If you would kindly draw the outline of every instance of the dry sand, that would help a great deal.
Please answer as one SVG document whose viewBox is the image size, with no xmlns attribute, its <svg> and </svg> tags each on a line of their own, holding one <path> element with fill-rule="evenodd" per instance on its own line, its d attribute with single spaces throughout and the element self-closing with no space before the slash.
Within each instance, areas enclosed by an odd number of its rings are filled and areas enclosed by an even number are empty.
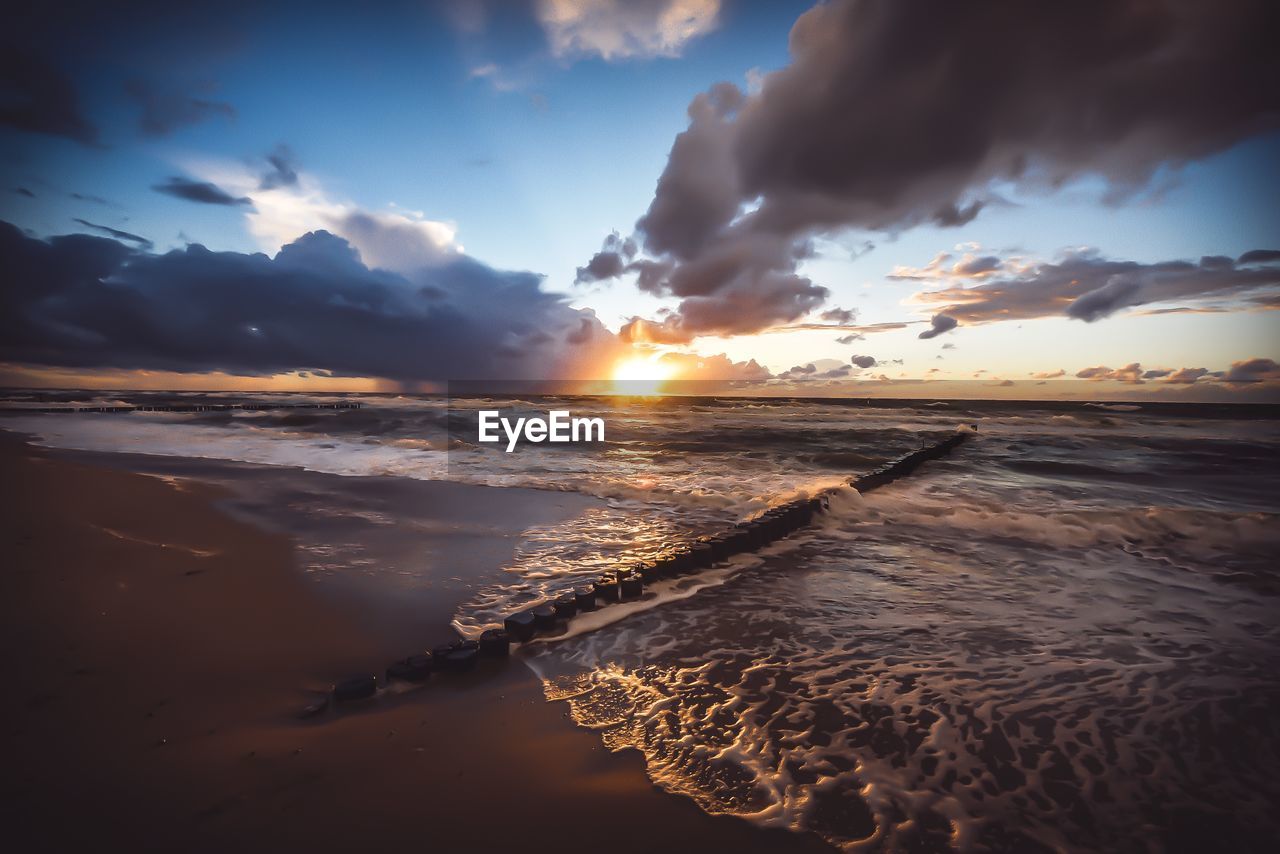
<svg viewBox="0 0 1280 854">
<path fill-rule="evenodd" d="M 217 509 L 218 489 L 188 480 L 174 482 L 58 457 L 0 435 L 0 471 L 4 484 L 0 537 L 6 556 L 0 574 L 5 689 L 0 704 L 6 746 L 0 785 L 5 837 L 17 850 L 380 851 L 404 848 L 455 851 L 827 851 L 815 838 L 759 829 L 735 818 L 705 816 L 689 801 L 660 792 L 646 779 L 638 754 L 608 754 L 595 736 L 566 721 L 564 705 L 545 702 L 539 681 L 519 662 L 452 679 L 340 716 L 304 722 L 293 717 L 312 689 L 406 653 L 367 628 L 377 615 L 350 612 L 299 578 L 290 537 L 258 529 Z M 444 484 L 440 488 L 456 513 L 457 501 Z"/>
</svg>

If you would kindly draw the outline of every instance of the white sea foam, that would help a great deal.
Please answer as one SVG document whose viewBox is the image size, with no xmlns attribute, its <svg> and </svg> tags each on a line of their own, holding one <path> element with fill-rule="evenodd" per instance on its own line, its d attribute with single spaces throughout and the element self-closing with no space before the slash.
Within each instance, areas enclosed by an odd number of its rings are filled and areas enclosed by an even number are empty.
<svg viewBox="0 0 1280 854">
<path fill-rule="evenodd" d="M 276 466 L 285 466 L 345 476 L 390 475 L 422 479 L 440 479 L 447 473 L 447 457 L 444 451 L 425 450 L 369 440 L 360 440 L 313 433 L 289 433 L 253 425 L 254 413 L 237 416 L 246 422 L 233 428 L 208 426 L 190 422 L 185 414 L 133 413 L 128 415 L 56 414 L 26 415 L 7 418 L 3 423 L 6 428 L 35 436 L 37 444 L 77 450 L 226 460 Z"/>
</svg>

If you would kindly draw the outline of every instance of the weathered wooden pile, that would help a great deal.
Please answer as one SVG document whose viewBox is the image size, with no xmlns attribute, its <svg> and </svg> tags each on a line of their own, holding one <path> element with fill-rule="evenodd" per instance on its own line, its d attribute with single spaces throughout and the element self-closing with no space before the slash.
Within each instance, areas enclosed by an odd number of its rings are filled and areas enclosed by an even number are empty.
<svg viewBox="0 0 1280 854">
<path fill-rule="evenodd" d="M 657 560 L 604 573 L 593 582 L 581 584 L 554 599 L 506 616 L 503 627 L 486 630 L 478 639 L 460 639 L 392 663 L 385 669 L 383 686 L 394 682 L 425 683 L 433 673 L 457 674 L 472 670 L 483 659 L 503 659 L 509 655 L 513 644 L 527 643 L 537 636 L 560 633 L 576 615 L 643 597 L 646 586 L 661 580 L 681 577 L 708 569 L 738 554 L 759 550 L 786 537 L 811 523 L 828 505 L 830 492 L 782 503 L 723 532 L 679 546 Z M 945 456 L 973 434 L 966 430 L 905 455 L 849 482 L 859 493 L 867 493 L 914 472 L 924 462 Z M 378 674 L 364 674 L 336 684 L 330 695 L 305 708 L 302 715 L 309 717 L 326 711 L 332 702 L 339 704 L 376 697 L 380 684 Z"/>
</svg>

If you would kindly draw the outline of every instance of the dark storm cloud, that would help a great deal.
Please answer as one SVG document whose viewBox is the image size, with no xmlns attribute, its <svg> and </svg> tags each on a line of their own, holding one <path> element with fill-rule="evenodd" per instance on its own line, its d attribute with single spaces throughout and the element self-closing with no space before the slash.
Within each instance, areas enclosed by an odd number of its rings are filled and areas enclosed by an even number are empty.
<svg viewBox="0 0 1280 854">
<path fill-rule="evenodd" d="M 681 298 L 675 314 L 662 319 L 663 334 L 673 343 L 686 342 L 699 335 L 736 335 L 753 333 L 782 322 L 795 321 L 821 305 L 829 294 L 828 290 L 796 272 L 796 261 L 790 242 L 761 235 L 751 239 L 721 241 L 695 259 L 679 264 L 668 264 L 657 271 L 660 278 L 651 291 L 657 295 Z"/>
<path fill-rule="evenodd" d="M 930 339 L 953 329 L 958 325 L 957 320 L 953 317 L 946 314 L 936 314 L 930 319 L 931 328 L 918 334 L 918 339 Z"/>
<path fill-rule="evenodd" d="M 0 91 L 4 92 L 0 105 L 0 124 L 23 131 L 62 137 L 95 147 L 98 143 L 98 130 L 80 112 L 79 100 L 74 84 L 68 75 L 43 59 L 7 45 L 0 45 Z"/>
<path fill-rule="evenodd" d="M 1089 0 L 1067 5 L 1006 2 L 947 4 L 939 8 L 892 2 L 839 2 L 817 7 L 799 18 L 790 36 L 793 64 L 765 78 L 761 92 L 743 108 L 734 139 L 742 198 L 762 197 L 761 219 L 787 227 L 822 225 L 892 226 L 928 220 L 946 224 L 966 222 L 977 212 L 972 195 L 993 177 L 1052 186 L 1079 174 L 1101 174 L 1121 188 L 1142 186 L 1158 165 L 1200 158 L 1280 123 L 1280 97 L 1273 39 L 1280 17 L 1274 3 L 1255 0 L 1209 4 Z"/>
<path fill-rule="evenodd" d="M 288 146 L 280 145 L 266 158 L 270 168 L 261 178 L 259 184 L 259 190 L 268 190 L 297 185 L 298 176 L 294 153 Z"/>
<path fill-rule="evenodd" d="M 212 100 L 207 96 L 217 89 L 213 83 L 203 82 L 187 88 L 171 84 L 157 85 L 138 78 L 125 82 L 125 92 L 142 108 L 138 120 L 138 129 L 142 134 L 153 137 L 165 137 L 182 127 L 195 125 L 216 117 L 232 120 L 237 116 L 233 106 L 225 102 Z"/>
<path fill-rule="evenodd" d="M 794 272 L 795 263 L 785 242 L 764 239 L 755 241 L 724 242 L 694 261 L 669 268 L 655 293 L 681 298 L 675 313 L 658 321 L 634 320 L 623 332 L 633 340 L 660 343 L 686 343 L 699 335 L 736 335 L 756 332 L 780 322 L 797 320 L 822 304 L 828 294 L 827 289 Z"/>
<path fill-rule="evenodd" d="M 161 184 L 153 185 L 152 189 L 158 192 L 188 201 L 205 204 L 228 206 L 251 205 L 251 200 L 246 197 L 235 197 L 211 183 L 196 181 L 174 175 Z"/>
<path fill-rule="evenodd" d="M 276 256 L 210 251 L 197 244 L 156 256 L 103 237 L 69 235 L 40 240 L 23 235 L 15 226 L 0 222 L 0 256 L 7 272 L 0 290 L 0 361 L 49 366 L 268 374 L 293 370 L 328 371 L 335 375 L 387 377 L 398 380 L 562 377 L 571 365 L 604 361 L 617 343 L 593 315 L 569 308 L 560 297 L 544 293 L 535 274 L 498 271 L 464 256 L 414 277 L 368 268 L 346 241 L 322 231 L 310 233 L 285 246 Z"/>
<path fill-rule="evenodd" d="M 894 231 L 928 222 L 944 226 L 962 225 L 980 214 L 995 182 L 1008 182 L 1027 192 L 1052 189 L 1083 175 L 1104 178 L 1112 202 L 1146 187 L 1156 170 L 1199 159 L 1280 126 L 1280 80 L 1272 34 L 1280 29 L 1280 6 L 1263 0 L 1199 3 L 1096 0 L 1069 4 L 998 2 L 932 5 L 847 1 L 818 5 L 799 18 L 790 35 L 791 65 L 765 76 L 757 94 L 721 82 L 692 100 L 689 127 L 676 137 L 649 209 L 636 223 L 648 254 L 673 266 L 651 292 L 679 297 L 685 270 L 717 259 L 718 274 L 672 324 L 691 334 L 738 332 L 705 324 L 725 313 L 707 310 L 708 301 L 732 303 L 740 282 L 772 277 L 775 293 L 788 289 L 803 298 L 771 300 L 781 313 L 770 317 L 757 312 L 742 328 L 786 321 L 795 302 L 822 302 L 812 282 L 797 274 L 791 246 L 815 234 L 851 228 Z M 1095 317 L 1126 297 L 1123 285 L 1080 306 Z M 762 242 L 772 247 L 766 254 L 745 250 Z"/>
<path fill-rule="evenodd" d="M 1235 260 L 1221 256 L 1207 256 L 1197 261 L 1173 261 L 1150 263 L 1109 259 L 1088 251 L 1071 254 L 1054 263 L 994 265 L 1001 272 L 993 276 L 984 272 L 965 275 L 958 264 L 948 270 L 932 265 L 899 277 L 948 283 L 948 287 L 914 294 L 913 302 L 942 306 L 943 312 L 968 324 L 1058 316 L 1093 322 L 1129 307 L 1169 301 L 1252 299 L 1274 293 L 1280 286 L 1280 251 L 1254 250 Z M 980 283 L 966 288 L 968 279 L 980 279 Z"/>
<path fill-rule="evenodd" d="M 788 236 L 742 233 L 716 235 L 725 216 L 731 217 L 742 201 L 737 194 L 730 148 L 732 117 L 745 101 L 741 92 L 729 84 L 720 84 L 696 98 L 689 108 L 690 129 L 678 136 L 649 212 L 637 223 L 650 253 L 664 257 L 634 262 L 630 268 L 642 270 L 641 289 L 656 295 L 681 298 L 674 315 L 663 319 L 659 335 L 671 343 L 683 343 L 701 335 L 732 335 L 756 332 L 775 324 L 796 320 L 824 303 L 829 291 L 796 272 L 798 263 L 811 252 L 808 242 Z"/>
<path fill-rule="evenodd" d="M 676 137 L 648 212 L 637 222 L 637 227 L 645 236 L 646 247 L 654 253 L 672 255 L 682 260 L 691 260 L 734 217 L 742 203 L 732 149 L 735 115 L 745 102 L 745 95 L 730 83 L 719 83 L 710 90 L 695 97 L 688 109 L 690 127 Z"/>
<path fill-rule="evenodd" d="M 132 243 L 140 248 L 148 250 L 152 249 L 154 244 L 149 239 L 124 231 L 107 226 L 98 224 L 79 218 L 74 218 L 74 221 L 86 227 L 120 240 Z"/>
</svg>

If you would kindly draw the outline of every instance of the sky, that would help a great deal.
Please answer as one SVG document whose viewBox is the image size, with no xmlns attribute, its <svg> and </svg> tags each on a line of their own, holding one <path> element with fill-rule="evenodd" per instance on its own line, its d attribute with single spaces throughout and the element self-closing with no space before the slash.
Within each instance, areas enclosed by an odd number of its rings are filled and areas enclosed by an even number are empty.
<svg viewBox="0 0 1280 854">
<path fill-rule="evenodd" d="M 108 387 L 426 389 L 457 379 L 713 379 L 749 393 L 1278 400 L 1280 383 L 1280 68 L 1267 37 L 1280 21 L 1271 3 L 1087 2 L 1066 7 L 982 2 L 946 5 L 640 0 L 347 4 L 47 4 L 16 13 L 0 48 L 0 254 L 3 258 L 0 383 Z"/>
</svg>

